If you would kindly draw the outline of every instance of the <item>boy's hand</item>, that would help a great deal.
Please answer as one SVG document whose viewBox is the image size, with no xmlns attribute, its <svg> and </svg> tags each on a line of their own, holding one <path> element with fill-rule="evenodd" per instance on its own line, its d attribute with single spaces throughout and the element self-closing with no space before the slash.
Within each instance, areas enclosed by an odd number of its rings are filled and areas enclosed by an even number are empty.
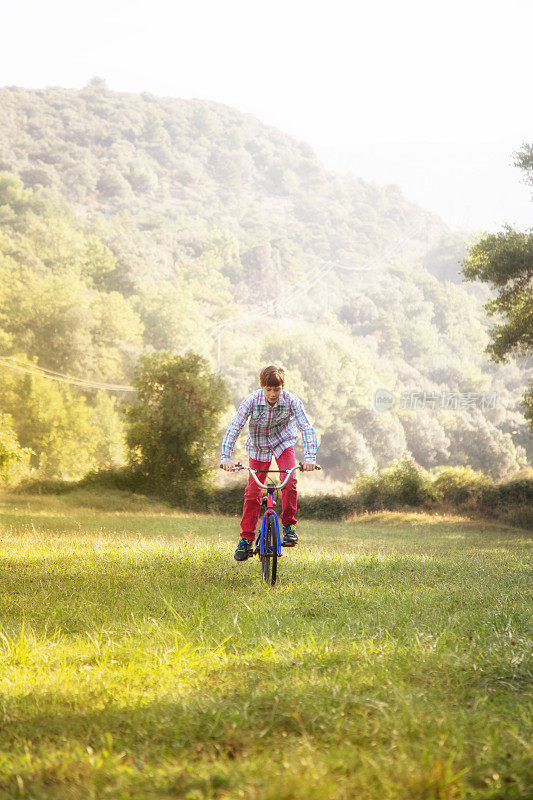
<svg viewBox="0 0 533 800">
<path fill-rule="evenodd" d="M 315 463 L 313 462 L 308 462 L 304 461 L 302 465 L 303 472 L 304 471 L 314 471 L 315 467 Z"/>
<path fill-rule="evenodd" d="M 220 468 L 227 471 L 231 471 L 232 470 L 234 465 L 232 461 L 227 461 L 225 462 L 221 462 L 220 464 Z"/>
</svg>

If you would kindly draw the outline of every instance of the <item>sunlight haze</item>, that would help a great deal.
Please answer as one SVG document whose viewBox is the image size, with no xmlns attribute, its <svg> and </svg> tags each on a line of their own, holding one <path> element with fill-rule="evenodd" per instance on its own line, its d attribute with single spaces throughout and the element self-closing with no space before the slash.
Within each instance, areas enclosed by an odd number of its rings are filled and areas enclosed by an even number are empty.
<svg viewBox="0 0 533 800">
<path fill-rule="evenodd" d="M 512 154 L 533 132 L 533 115 L 530 103 L 532 4 L 519 0 L 507 4 L 480 2 L 428 4 L 424 2 L 329 3 L 273 2 L 267 5 L 240 1 L 183 3 L 95 0 L 92 4 L 23 1 L 3 10 L 5 36 L 0 57 L 0 84 L 37 88 L 49 86 L 82 87 L 95 75 L 103 77 L 112 90 L 211 100 L 232 106 L 311 144 L 330 169 L 346 170 L 379 183 L 398 183 L 407 197 L 440 214 L 451 227 L 492 227 L 505 219 L 526 226 L 530 217 L 530 196 L 512 162 Z M 418 142 L 423 145 L 415 167 L 402 156 L 402 143 L 411 152 Z M 450 181 L 449 161 L 456 152 L 457 183 Z M 472 161 L 468 150 L 483 142 L 484 154 Z"/>
</svg>

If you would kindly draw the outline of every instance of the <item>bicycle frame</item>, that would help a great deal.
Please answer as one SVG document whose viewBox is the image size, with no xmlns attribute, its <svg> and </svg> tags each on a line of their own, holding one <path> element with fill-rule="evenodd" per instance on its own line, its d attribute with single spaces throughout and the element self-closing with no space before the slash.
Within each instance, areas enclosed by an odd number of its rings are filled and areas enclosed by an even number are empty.
<svg viewBox="0 0 533 800">
<path fill-rule="evenodd" d="M 278 517 L 273 507 L 273 495 L 277 487 L 267 487 L 267 500 L 266 509 L 262 519 L 261 530 L 256 539 L 255 546 L 257 549 L 258 543 L 261 557 L 266 556 L 265 538 L 269 515 L 272 515 L 274 519 L 276 530 L 277 555 L 281 557 L 281 541 Z"/>
</svg>

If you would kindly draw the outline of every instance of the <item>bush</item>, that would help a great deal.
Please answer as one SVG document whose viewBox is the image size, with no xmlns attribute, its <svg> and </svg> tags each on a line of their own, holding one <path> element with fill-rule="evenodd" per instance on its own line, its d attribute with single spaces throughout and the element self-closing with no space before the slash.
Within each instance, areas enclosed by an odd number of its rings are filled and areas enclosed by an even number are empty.
<svg viewBox="0 0 533 800">
<path fill-rule="evenodd" d="M 485 487 L 481 493 L 479 503 L 480 507 L 486 511 L 501 511 L 506 510 L 511 506 L 529 505 L 533 509 L 533 480 L 527 479 L 517 479 L 490 486 Z"/>
<path fill-rule="evenodd" d="M 477 500 L 477 513 L 495 518 L 513 525 L 516 525 L 533 530 L 533 480 L 529 478 L 519 478 L 488 486 L 482 489 Z"/>
<path fill-rule="evenodd" d="M 59 479 L 27 479 L 20 482 L 13 491 L 17 494 L 42 495 L 62 495 L 70 492 L 77 488 L 77 482 L 66 481 Z"/>
<path fill-rule="evenodd" d="M 298 498 L 298 511 L 300 519 L 319 519 L 342 520 L 361 509 L 359 499 L 353 494 L 342 496 L 324 494 Z M 243 506 L 244 484 L 240 483 L 231 486 L 207 490 L 203 495 L 197 495 L 193 510 L 237 516 L 241 517 Z M 281 493 L 276 506 L 278 515 L 281 516 Z"/>
<path fill-rule="evenodd" d="M 369 510 L 386 509 L 393 509 L 405 506 L 425 506 L 432 505 L 438 498 L 430 475 L 408 456 L 395 461 L 393 466 L 379 473 L 375 470 L 368 474 L 360 474 L 355 478 L 354 491 L 362 507 Z"/>
<path fill-rule="evenodd" d="M 77 488 L 87 488 L 98 487 L 135 492 L 144 492 L 147 488 L 147 482 L 145 476 L 131 468 L 126 466 L 121 468 L 97 470 L 89 473 L 82 479 L 75 484 Z"/>
<path fill-rule="evenodd" d="M 308 519 L 337 520 L 345 519 L 357 512 L 363 510 L 359 499 L 354 493 L 345 496 L 327 495 L 329 494 L 311 496 L 298 499 L 298 507 L 301 518 Z"/>
<path fill-rule="evenodd" d="M 149 487 L 143 475 L 128 467 L 110 469 L 104 469 L 91 472 L 81 479 L 74 481 L 69 481 L 58 479 L 44 479 L 40 478 L 22 481 L 16 488 L 17 492 L 27 494 L 62 495 L 78 489 L 109 489 L 133 492 L 149 493 Z"/>
<path fill-rule="evenodd" d="M 500 483 L 496 486 L 498 499 L 500 505 L 529 504 L 533 509 L 533 480 L 526 478 L 524 479 L 518 479 Z"/>
<path fill-rule="evenodd" d="M 481 471 L 477 471 L 468 466 L 448 467 L 441 470 L 432 483 L 438 499 L 458 506 L 467 502 L 478 502 L 483 492 L 494 485 L 492 480 Z"/>
<path fill-rule="evenodd" d="M 208 510 L 213 513 L 219 513 L 234 516 L 234 515 L 241 516 L 243 507 L 244 485 L 240 483 L 230 486 L 212 489 L 205 498 L 205 502 Z"/>
<path fill-rule="evenodd" d="M 382 473 L 360 476 L 353 492 L 343 496 L 325 494 L 299 497 L 298 505 L 300 519 L 344 520 L 364 511 L 392 510 L 407 506 L 450 511 L 439 506 L 439 501 L 455 507 L 463 513 L 481 515 L 524 528 L 533 528 L 533 479 L 521 478 L 494 485 L 488 477 L 467 467 L 444 468 L 433 481 L 426 472 L 403 460 Z M 95 472 L 76 482 L 45 480 L 27 481 L 19 485 L 15 491 L 36 494 L 63 494 L 79 488 L 112 489 L 138 493 L 162 500 L 184 510 L 240 517 L 242 512 L 244 484 L 240 483 L 221 488 L 202 486 L 189 487 L 178 495 L 170 496 L 167 490 L 159 490 L 140 473 L 128 468 Z M 278 502 L 277 511 L 282 512 Z"/>
</svg>

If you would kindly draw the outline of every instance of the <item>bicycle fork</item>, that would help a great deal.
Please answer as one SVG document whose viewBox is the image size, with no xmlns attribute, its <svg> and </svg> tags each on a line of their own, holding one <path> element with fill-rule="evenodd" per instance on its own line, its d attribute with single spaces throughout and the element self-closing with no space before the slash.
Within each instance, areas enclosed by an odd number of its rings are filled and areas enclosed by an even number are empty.
<svg viewBox="0 0 533 800">
<path fill-rule="evenodd" d="M 273 507 L 274 503 L 273 496 L 275 489 L 269 487 L 267 490 L 266 505 L 267 506 L 262 520 L 261 530 L 257 537 L 255 544 L 256 550 L 259 549 L 259 553 L 261 557 L 272 555 L 272 553 L 267 553 L 265 543 L 268 518 L 270 515 L 274 517 L 276 536 L 276 541 L 275 543 L 278 557 L 282 555 L 280 531 L 279 528 L 279 521 Z"/>
</svg>

